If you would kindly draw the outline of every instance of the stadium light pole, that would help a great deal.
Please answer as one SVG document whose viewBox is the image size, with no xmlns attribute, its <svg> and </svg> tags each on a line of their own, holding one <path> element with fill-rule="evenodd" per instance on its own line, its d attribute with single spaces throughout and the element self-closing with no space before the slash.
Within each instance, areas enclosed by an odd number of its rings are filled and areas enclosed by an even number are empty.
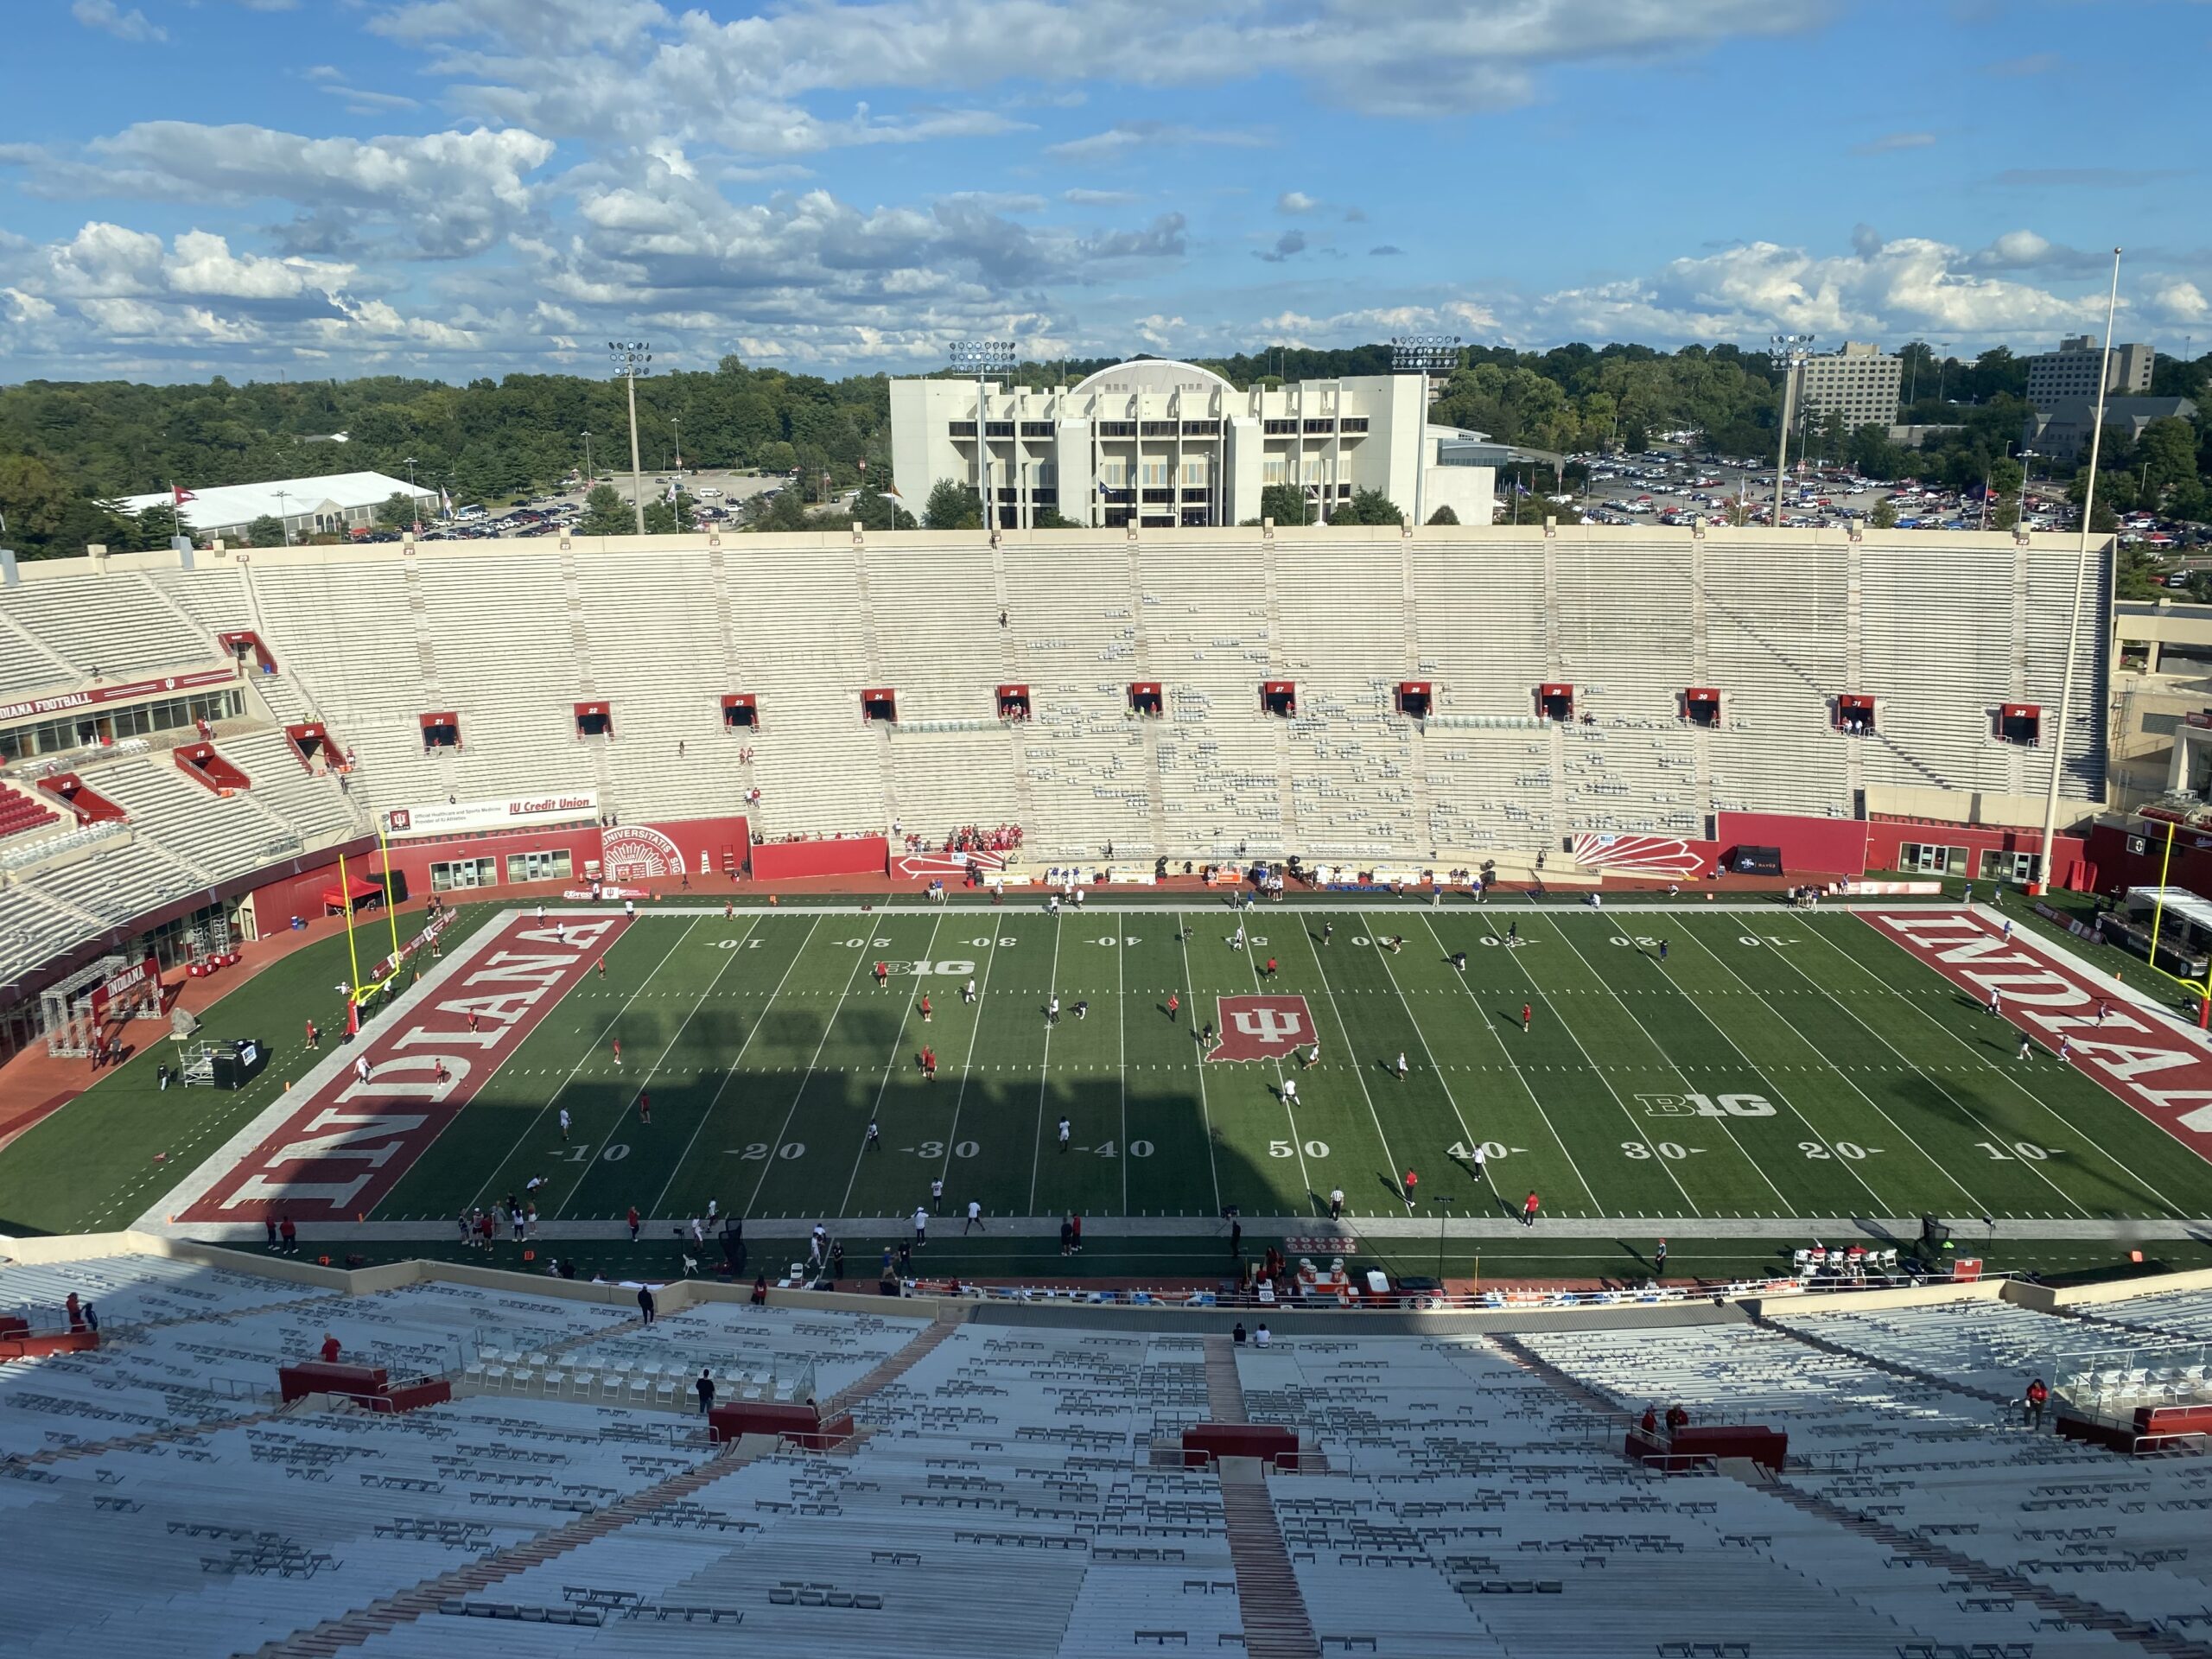
<svg viewBox="0 0 2212 1659">
<path fill-rule="evenodd" d="M 623 378 L 626 385 L 636 532 L 641 536 L 645 533 L 642 479 L 634 387 L 639 375 L 648 372 L 651 359 L 650 342 L 640 340 L 629 342 L 613 341 L 607 342 L 618 377 Z"/>
<path fill-rule="evenodd" d="M 1428 464 L 1427 426 L 1430 377 L 1433 372 L 1447 372 L 1458 365 L 1461 341 L 1459 336 L 1429 334 L 1394 337 L 1391 343 L 1394 372 L 1417 372 L 1421 378 L 1421 392 L 1417 413 L 1416 447 L 1417 458 L 1413 518 L 1416 526 L 1425 523 L 1425 480 Z"/>
<path fill-rule="evenodd" d="M 283 545 L 289 547 L 290 543 L 289 539 L 289 519 L 284 505 L 292 493 L 279 488 L 274 493 L 279 505 L 280 531 L 282 534 Z"/>
<path fill-rule="evenodd" d="M 2093 426 L 2088 478 L 2082 510 L 2075 577 L 2067 650 L 2063 665 L 2057 728 L 2053 742 L 2037 880 L 2033 891 L 2038 894 L 2048 892 L 2055 858 L 2055 836 L 2064 753 L 2084 609 L 2096 482 L 2109 380 L 2109 372 L 2122 249 L 2114 247 L 2095 421 Z"/>
<path fill-rule="evenodd" d="M 1778 446 L 1773 512 L 1773 527 L 1778 530 L 1783 526 L 1783 491 L 1786 467 L 1787 442 L 1799 374 L 1816 336 L 1809 334 L 1777 334 L 1770 337 L 1770 359 L 1772 365 L 1783 371 L 1783 404 L 1778 427 Z"/>
<path fill-rule="evenodd" d="M 675 472 L 680 475 L 683 469 L 681 451 L 680 416 L 671 416 L 670 421 L 674 435 L 675 454 Z"/>
<path fill-rule="evenodd" d="M 583 482 L 587 494 L 592 486 L 592 466 L 590 452 L 591 433 L 587 428 L 582 431 L 585 451 L 585 461 Z"/>
<path fill-rule="evenodd" d="M 987 529 L 995 528 L 995 509 L 990 497 L 988 448 L 986 438 L 987 410 L 986 377 L 994 372 L 1010 375 L 1016 364 L 1016 342 L 1009 339 L 952 341 L 949 348 L 949 360 L 954 369 L 975 374 L 976 380 L 977 486 Z"/>
<path fill-rule="evenodd" d="M 421 531 L 419 497 L 416 485 L 416 458 L 411 455 L 404 459 L 409 471 L 409 498 L 412 518 L 413 531 L 419 536 Z"/>
</svg>

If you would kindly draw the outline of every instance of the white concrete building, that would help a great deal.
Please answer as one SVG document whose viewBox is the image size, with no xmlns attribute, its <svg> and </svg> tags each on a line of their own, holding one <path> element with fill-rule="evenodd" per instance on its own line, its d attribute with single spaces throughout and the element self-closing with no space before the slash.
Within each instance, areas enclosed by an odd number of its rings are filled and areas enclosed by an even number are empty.
<svg viewBox="0 0 2212 1659">
<path fill-rule="evenodd" d="M 199 537 L 241 541 L 250 524 L 263 517 L 280 518 L 292 538 L 302 540 L 320 533 L 342 533 L 376 524 L 376 509 L 394 494 L 410 495 L 407 481 L 372 471 L 336 474 L 184 490 L 187 499 L 176 508 L 181 520 Z M 171 505 L 173 494 L 166 491 L 124 498 L 119 506 L 133 516 L 149 507 Z M 416 486 L 410 491 L 425 521 L 435 518 L 440 504 L 436 491 Z"/>
<path fill-rule="evenodd" d="M 1888 428 L 1897 420 L 1903 371 L 1903 359 L 1882 353 L 1877 345 L 1847 340 L 1838 352 L 1806 358 L 1798 369 L 1797 404 L 1808 425 L 1819 426 L 1832 414 L 1840 415 L 1847 431 L 1868 424 Z"/>
<path fill-rule="evenodd" d="M 1358 377 L 1240 391 L 1216 372 L 1185 362 L 1142 358 L 1095 372 L 1072 387 L 1038 390 L 950 378 L 893 379 L 890 387 L 893 469 L 899 493 L 918 512 L 934 485 L 948 478 L 976 486 L 1003 528 L 1030 528 L 1046 507 L 1081 527 L 1218 527 L 1260 518 L 1262 490 L 1275 484 L 1298 485 L 1323 519 L 1359 489 L 1380 490 L 1408 515 L 1449 505 L 1463 525 L 1492 522 L 1493 467 L 1439 464 L 1439 442 L 1471 435 L 1423 423 L 1419 376 Z M 980 399 L 983 433 L 979 452 L 976 428 Z"/>
</svg>

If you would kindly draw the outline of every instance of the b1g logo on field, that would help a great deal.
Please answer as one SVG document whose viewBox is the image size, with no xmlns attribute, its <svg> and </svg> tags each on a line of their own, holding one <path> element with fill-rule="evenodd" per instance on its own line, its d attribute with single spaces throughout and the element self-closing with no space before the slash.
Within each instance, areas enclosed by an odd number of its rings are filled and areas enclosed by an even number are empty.
<svg viewBox="0 0 2212 1659">
<path fill-rule="evenodd" d="M 1661 1117 L 1766 1117 L 1775 1116 L 1775 1107 L 1763 1096 L 1754 1094 L 1723 1094 L 1716 1098 L 1701 1094 L 1640 1094 L 1637 1096 L 1648 1116 Z"/>
<path fill-rule="evenodd" d="M 1293 995 L 1224 995 L 1218 998 L 1220 1045 L 1206 1057 L 1211 1060 L 1249 1061 L 1285 1056 L 1313 1040 L 1314 1027 L 1304 996 Z"/>
</svg>

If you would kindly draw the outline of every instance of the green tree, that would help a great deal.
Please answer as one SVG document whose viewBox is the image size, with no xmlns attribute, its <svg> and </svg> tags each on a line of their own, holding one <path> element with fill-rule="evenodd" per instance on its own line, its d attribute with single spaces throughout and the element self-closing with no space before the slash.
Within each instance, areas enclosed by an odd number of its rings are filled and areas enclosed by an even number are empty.
<svg viewBox="0 0 2212 1659">
<path fill-rule="evenodd" d="M 645 516 L 646 534 L 666 535 L 688 531 L 695 528 L 692 498 L 690 492 L 678 488 L 672 503 L 664 496 L 647 502 Z"/>
<path fill-rule="evenodd" d="M 1081 528 L 1076 522 L 1065 517 L 1054 506 L 1039 508 L 1033 517 L 1033 528 L 1046 530 L 1063 530 Z"/>
<path fill-rule="evenodd" d="M 1869 527 L 1879 530 L 1888 530 L 1895 527 L 1898 519 L 1898 514 L 1892 497 L 1885 493 L 1878 498 L 1868 512 L 1867 522 Z"/>
<path fill-rule="evenodd" d="M 375 518 L 378 525 L 390 529 L 405 529 L 416 521 L 417 510 L 412 499 L 404 493 L 393 492 L 375 509 Z"/>
<path fill-rule="evenodd" d="M 613 485 L 599 484 L 587 494 L 578 533 L 596 537 L 632 534 L 635 531 L 635 513 L 632 506 Z"/>
<path fill-rule="evenodd" d="M 1448 524 L 1456 526 L 1460 522 L 1456 513 L 1448 504 L 1438 507 L 1427 521 L 1429 525 Z"/>
<path fill-rule="evenodd" d="M 804 492 L 794 483 L 787 485 L 770 496 L 756 524 L 757 529 L 772 532 L 800 531 L 810 528 L 810 514 Z"/>
<path fill-rule="evenodd" d="M 283 523 L 274 515 L 262 515 L 251 521 L 246 529 L 246 540 L 249 546 L 256 548 L 278 547 L 285 544 L 287 538 Z"/>
<path fill-rule="evenodd" d="M 983 524 L 982 504 L 974 486 L 950 478 L 939 480 L 931 488 L 926 499 L 922 521 L 923 527 L 936 531 L 980 531 Z"/>
<path fill-rule="evenodd" d="M 166 549 L 175 537 L 190 533 L 181 523 L 173 505 L 166 502 L 149 505 L 132 516 L 109 504 L 99 504 L 114 522 L 117 532 L 109 543 L 118 548 L 151 550 Z"/>
<path fill-rule="evenodd" d="M 1332 514 L 1331 523 L 1342 525 L 1395 525 L 1402 523 L 1404 516 L 1397 505 L 1381 492 L 1370 488 L 1357 489 L 1350 499 Z"/>
<path fill-rule="evenodd" d="M 2019 519 L 2020 487 L 2024 474 L 2023 465 L 2015 459 L 2002 457 L 1992 460 L 1986 474 L 1989 525 L 1993 529 L 2012 529 Z"/>
<path fill-rule="evenodd" d="M 913 515 L 885 494 L 864 485 L 856 496 L 852 505 L 851 517 L 870 531 L 910 530 L 917 527 Z"/>
<path fill-rule="evenodd" d="M 73 488 L 61 471 L 44 458 L 27 454 L 0 454 L 0 518 L 6 528 L 0 540 L 27 559 L 81 554 L 85 547 L 92 543 L 117 544 L 122 533 L 111 514 Z"/>
<path fill-rule="evenodd" d="M 1261 499 L 1261 515 L 1263 519 L 1271 519 L 1279 526 L 1301 526 L 1313 523 L 1314 508 L 1303 488 L 1296 485 L 1279 483 L 1264 486 Z"/>
<path fill-rule="evenodd" d="M 2196 478 L 2196 434 L 2188 420 L 2169 416 L 2149 423 L 2137 442 L 2132 459 L 2139 475 L 2146 475 L 2152 500 L 2141 504 L 2148 506 L 2167 488 Z"/>
<path fill-rule="evenodd" d="M 2137 549 L 2122 548 L 2116 572 L 2115 592 L 2118 598 L 2127 600 L 2150 600 L 2171 595 L 2161 579 L 2164 573 L 2162 565 Z"/>
</svg>

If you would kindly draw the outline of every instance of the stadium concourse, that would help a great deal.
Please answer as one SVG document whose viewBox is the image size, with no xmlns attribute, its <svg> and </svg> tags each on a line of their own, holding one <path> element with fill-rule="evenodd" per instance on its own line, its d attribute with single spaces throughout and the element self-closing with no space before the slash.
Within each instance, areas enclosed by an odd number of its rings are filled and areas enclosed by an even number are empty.
<svg viewBox="0 0 2212 1659">
<path fill-rule="evenodd" d="M 353 1272 L 129 1235 L 7 1241 L 0 1266 L 0 1544 L 11 1569 L 7 1651 L 219 1659 L 357 1653 L 375 1659 L 491 1650 L 530 1659 L 710 1653 L 1104 1656 L 1166 1649 L 1281 1656 L 1744 1656 L 2202 1655 L 2212 1651 L 2212 1462 L 2087 1433 L 2201 1390 L 2212 1318 L 2212 1274 L 2063 1291 L 1995 1282 L 1815 1299 L 1472 1313 L 1250 1313 L 946 1298 L 900 1300 L 691 1285 L 565 1282 L 418 1262 Z M 2045 1408 L 2020 1404 L 2031 1377 L 2053 1384 Z"/>
</svg>

